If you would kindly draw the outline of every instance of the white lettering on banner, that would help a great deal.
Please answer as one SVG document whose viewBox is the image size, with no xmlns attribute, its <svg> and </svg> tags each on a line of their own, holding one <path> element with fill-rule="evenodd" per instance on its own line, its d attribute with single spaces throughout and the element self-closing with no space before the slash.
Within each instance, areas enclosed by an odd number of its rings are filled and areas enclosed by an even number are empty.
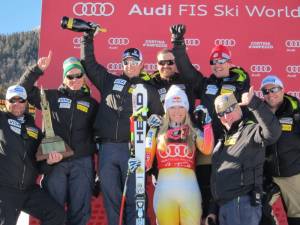
<svg viewBox="0 0 300 225">
<path fill-rule="evenodd" d="M 163 40 L 145 40 L 144 44 L 143 42 L 143 47 L 152 47 L 163 48 L 167 48 L 167 43 Z"/>
<path fill-rule="evenodd" d="M 289 91 L 287 92 L 290 96 L 291 95 L 299 99 L 300 99 L 300 92 L 298 91 Z"/>
<path fill-rule="evenodd" d="M 271 65 L 265 65 L 261 64 L 263 65 L 251 65 L 250 70 L 252 71 L 250 72 L 255 72 L 268 73 L 272 71 L 272 69 Z"/>
<path fill-rule="evenodd" d="M 162 6 L 156 7 L 141 7 L 137 4 L 134 4 L 130 10 L 128 14 L 129 15 L 134 15 L 155 16 L 171 16 L 172 14 L 172 8 L 171 4 L 163 4 Z"/>
<path fill-rule="evenodd" d="M 281 18 L 279 17 L 294 18 L 299 18 L 300 16 L 300 6 L 296 8 L 292 9 L 291 9 L 287 6 L 286 6 L 283 8 L 276 9 L 272 8 L 268 8 L 264 5 L 260 7 L 256 6 L 251 6 L 245 5 L 245 8 L 249 16 L 252 17 L 256 16 L 261 17 L 266 16 L 264 17 L 272 18 L 276 17 Z"/>
<path fill-rule="evenodd" d="M 287 66 L 286 67 L 286 72 L 290 74 L 299 74 L 300 72 L 300 65 L 289 65 Z"/>
<path fill-rule="evenodd" d="M 223 16 L 227 17 L 229 16 L 234 17 L 239 16 L 239 9 L 238 5 L 233 6 L 235 7 L 230 7 L 227 5 L 215 5 L 214 10 L 215 8 L 216 13 L 213 15 L 216 16 L 220 17 Z"/>
<path fill-rule="evenodd" d="M 286 40 L 285 45 L 287 48 L 300 48 L 300 40 Z"/>
<path fill-rule="evenodd" d="M 107 69 L 110 70 L 116 70 L 114 71 L 119 70 L 117 71 L 122 70 L 123 70 L 123 68 L 122 63 L 108 63 L 107 65 Z"/>
<path fill-rule="evenodd" d="M 74 36 L 73 41 L 74 48 L 80 48 L 82 37 L 75 37 Z"/>
<path fill-rule="evenodd" d="M 200 44 L 200 40 L 196 38 L 194 39 L 190 38 L 186 38 L 185 41 L 186 46 L 199 46 Z"/>
<path fill-rule="evenodd" d="M 123 37 L 112 37 L 108 39 L 108 44 L 113 46 L 114 45 L 128 45 L 130 41 L 129 42 L 129 38 Z"/>
<path fill-rule="evenodd" d="M 204 5 L 186 4 L 180 4 L 178 10 L 179 17 L 180 16 L 185 16 L 183 15 L 192 16 L 204 16 L 208 15 L 208 11 L 206 10 L 207 6 L 208 5 Z"/>
<path fill-rule="evenodd" d="M 145 63 L 144 65 L 144 69 L 147 71 L 156 71 L 157 69 L 157 65 L 154 63 Z"/>
<path fill-rule="evenodd" d="M 78 2 L 73 5 L 73 13 L 77 16 L 106 16 L 104 17 L 110 16 L 114 14 L 115 8 L 113 4 L 109 2 L 94 2 L 96 3 L 90 2 Z"/>
<path fill-rule="evenodd" d="M 251 41 L 250 46 L 249 44 L 249 49 L 273 49 L 274 47 L 272 43 L 271 42 L 259 41 Z"/>
<path fill-rule="evenodd" d="M 232 47 L 236 45 L 236 43 L 235 39 L 215 39 L 215 45 L 222 45 Z"/>
</svg>

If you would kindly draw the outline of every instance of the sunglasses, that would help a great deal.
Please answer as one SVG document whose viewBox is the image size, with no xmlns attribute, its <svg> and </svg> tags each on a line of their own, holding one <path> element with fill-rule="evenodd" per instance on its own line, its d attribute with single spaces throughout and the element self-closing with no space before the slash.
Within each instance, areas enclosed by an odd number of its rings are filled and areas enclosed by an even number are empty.
<svg viewBox="0 0 300 225">
<path fill-rule="evenodd" d="M 269 89 L 262 89 L 263 96 L 264 95 L 268 95 L 270 93 L 277 93 L 282 90 L 282 88 L 277 86 L 275 87 L 273 87 Z"/>
<path fill-rule="evenodd" d="M 136 60 L 132 60 L 128 61 L 126 60 L 122 62 L 124 66 L 129 66 L 127 65 L 135 66 L 139 65 L 141 62 L 142 61 Z"/>
<path fill-rule="evenodd" d="M 220 118 L 224 116 L 226 115 L 224 114 L 228 114 L 234 111 L 235 109 L 235 105 L 236 107 L 237 103 L 235 103 L 229 107 L 222 112 L 217 113 L 218 117 Z"/>
<path fill-rule="evenodd" d="M 76 78 L 77 79 L 79 79 L 83 77 L 83 73 L 78 73 L 80 74 L 74 74 L 65 76 L 68 78 L 66 79 L 72 80 Z"/>
<path fill-rule="evenodd" d="M 24 103 L 27 101 L 25 99 L 21 98 L 14 98 L 7 100 L 10 101 L 8 102 L 13 104 L 16 103 Z"/>
<path fill-rule="evenodd" d="M 158 65 L 163 66 L 167 65 L 170 66 L 175 64 L 175 61 L 173 60 L 160 60 L 159 62 L 158 60 Z"/>
<path fill-rule="evenodd" d="M 216 59 L 210 60 L 210 65 L 223 64 L 224 64 L 230 60 L 226 59 L 222 58 L 224 59 Z"/>
</svg>

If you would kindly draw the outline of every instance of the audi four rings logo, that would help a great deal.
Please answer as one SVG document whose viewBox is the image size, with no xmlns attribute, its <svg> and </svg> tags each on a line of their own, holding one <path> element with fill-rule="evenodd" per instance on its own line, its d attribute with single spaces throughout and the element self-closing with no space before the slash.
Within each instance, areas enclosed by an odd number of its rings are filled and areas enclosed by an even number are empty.
<svg viewBox="0 0 300 225">
<path fill-rule="evenodd" d="M 108 39 L 108 44 L 111 45 L 127 45 L 129 44 L 129 40 L 128 38 L 120 37 L 112 37 Z"/>
<path fill-rule="evenodd" d="M 198 39 L 185 39 L 185 42 L 186 46 L 199 46 L 200 44 L 200 40 Z"/>
<path fill-rule="evenodd" d="M 231 46 L 231 47 L 236 45 L 236 43 L 235 39 L 215 39 L 215 45 L 218 45 Z"/>
<path fill-rule="evenodd" d="M 110 16 L 114 13 L 115 9 L 114 5 L 112 3 L 108 2 L 94 2 L 96 3 L 88 2 L 77 2 L 77 3 L 73 5 L 73 13 L 77 16 Z"/>
<path fill-rule="evenodd" d="M 267 73 L 272 71 L 272 69 L 271 65 L 252 65 L 250 68 L 251 72 L 258 72 Z"/>
<path fill-rule="evenodd" d="M 154 63 L 145 63 L 144 65 L 144 69 L 147 71 L 153 71 L 157 70 L 157 65 Z"/>
<path fill-rule="evenodd" d="M 107 65 L 107 69 L 110 70 L 123 70 L 123 68 L 122 63 L 108 63 Z"/>
<path fill-rule="evenodd" d="M 285 45 L 287 46 L 285 47 L 292 48 L 300 48 L 300 40 L 286 40 Z"/>
<path fill-rule="evenodd" d="M 300 73 L 300 65 L 288 65 L 286 68 L 286 72 L 290 74 L 296 74 Z"/>
</svg>

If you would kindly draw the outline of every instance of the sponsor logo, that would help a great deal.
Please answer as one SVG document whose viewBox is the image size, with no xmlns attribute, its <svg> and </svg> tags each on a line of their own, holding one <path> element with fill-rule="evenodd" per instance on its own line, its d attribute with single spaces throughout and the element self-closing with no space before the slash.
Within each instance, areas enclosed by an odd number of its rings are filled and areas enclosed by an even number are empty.
<svg viewBox="0 0 300 225">
<path fill-rule="evenodd" d="M 115 8 L 113 4 L 109 2 L 78 2 L 73 5 L 73 13 L 77 16 L 110 16 L 114 14 Z"/>
<path fill-rule="evenodd" d="M 144 69 L 147 71 L 156 71 L 157 69 L 157 65 L 154 63 L 145 63 L 144 65 Z"/>
<path fill-rule="evenodd" d="M 249 49 L 273 49 L 274 47 L 271 42 L 254 41 L 253 41 L 252 41 L 249 46 Z"/>
<path fill-rule="evenodd" d="M 286 72 L 290 74 L 299 74 L 300 72 L 300 65 L 289 65 L 287 66 L 286 67 Z"/>
<path fill-rule="evenodd" d="M 287 48 L 300 48 L 300 40 L 286 40 L 285 45 Z"/>
<path fill-rule="evenodd" d="M 110 70 L 123 70 L 123 68 L 122 63 L 108 63 L 107 65 L 107 69 Z"/>
<path fill-rule="evenodd" d="M 82 37 L 75 37 L 74 36 L 73 41 L 74 48 L 80 48 Z"/>
<path fill-rule="evenodd" d="M 129 38 L 121 37 L 112 37 L 108 39 L 108 44 L 111 45 L 128 45 L 129 43 Z"/>
<path fill-rule="evenodd" d="M 199 46 L 200 44 L 200 39 L 187 38 L 186 40 L 185 38 L 185 42 L 186 46 Z"/>
<path fill-rule="evenodd" d="M 271 65 L 251 65 L 250 70 L 252 71 L 250 72 L 259 73 L 268 73 L 272 71 L 272 69 Z"/>
<path fill-rule="evenodd" d="M 235 39 L 215 39 L 215 45 L 221 45 L 228 46 L 232 47 L 236 45 L 236 43 Z"/>
<path fill-rule="evenodd" d="M 144 44 L 143 42 L 143 47 L 152 47 L 163 48 L 167 48 L 167 43 L 163 40 L 145 40 Z"/>
</svg>

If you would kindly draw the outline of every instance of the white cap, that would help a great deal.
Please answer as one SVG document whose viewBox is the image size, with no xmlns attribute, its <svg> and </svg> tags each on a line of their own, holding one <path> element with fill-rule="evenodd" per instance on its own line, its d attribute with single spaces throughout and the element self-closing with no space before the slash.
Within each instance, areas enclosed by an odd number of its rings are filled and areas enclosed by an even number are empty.
<svg viewBox="0 0 300 225">
<path fill-rule="evenodd" d="M 189 102 L 186 93 L 179 87 L 175 85 L 172 85 L 169 89 L 166 95 L 164 104 L 164 108 L 165 112 L 166 112 L 168 108 L 175 106 L 183 106 L 188 112 L 189 108 Z"/>
<path fill-rule="evenodd" d="M 26 100 L 27 98 L 27 94 L 25 88 L 19 85 L 12 85 L 14 86 L 10 86 L 7 90 L 6 95 L 6 100 L 8 100 L 14 97 L 19 97 Z"/>
<path fill-rule="evenodd" d="M 263 79 L 261 83 L 261 87 L 260 87 L 261 89 L 265 86 L 269 84 L 272 84 L 278 86 L 282 88 L 284 87 L 282 82 L 277 76 L 273 75 L 269 75 Z"/>
</svg>

